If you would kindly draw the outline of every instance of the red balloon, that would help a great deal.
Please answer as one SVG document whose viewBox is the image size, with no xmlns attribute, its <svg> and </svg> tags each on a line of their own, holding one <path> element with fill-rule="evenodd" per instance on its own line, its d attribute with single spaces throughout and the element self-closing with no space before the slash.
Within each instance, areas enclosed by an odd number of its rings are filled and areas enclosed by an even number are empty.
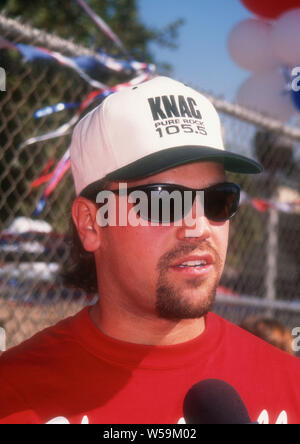
<svg viewBox="0 0 300 444">
<path fill-rule="evenodd" d="M 300 8 L 300 0 L 242 0 L 242 3 L 252 12 L 261 17 L 271 19 L 277 18 L 285 12 L 292 9 Z"/>
</svg>

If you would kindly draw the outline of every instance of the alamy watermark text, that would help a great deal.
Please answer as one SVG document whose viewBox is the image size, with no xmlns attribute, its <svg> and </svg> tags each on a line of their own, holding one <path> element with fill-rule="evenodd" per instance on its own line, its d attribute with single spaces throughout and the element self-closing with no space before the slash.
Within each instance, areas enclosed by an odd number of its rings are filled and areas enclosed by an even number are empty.
<svg viewBox="0 0 300 444">
<path fill-rule="evenodd" d="M 294 352 L 296 352 L 296 353 L 300 351 L 300 327 L 295 327 L 292 331 L 292 335 L 295 339 L 293 340 L 292 347 Z"/>
<path fill-rule="evenodd" d="M 195 207 L 193 203 L 193 196 L 191 191 L 184 191 L 184 199 L 178 190 L 171 193 L 164 191 L 158 195 L 154 193 L 149 197 L 144 191 L 140 190 L 134 191 L 127 194 L 127 183 L 119 183 L 119 195 L 128 197 L 124 199 L 118 199 L 118 204 L 115 193 L 109 190 L 100 191 L 97 196 L 96 202 L 102 205 L 97 212 L 96 218 L 98 225 L 102 227 L 109 226 L 131 226 L 135 227 L 140 226 L 158 226 L 161 215 L 164 227 L 172 225 L 179 226 L 186 225 L 186 237 L 195 237 L 200 236 L 199 218 L 204 215 L 204 191 L 196 191 Z M 171 213 L 173 213 L 174 222 L 171 222 Z M 195 211 L 191 211 L 193 207 Z M 182 217 L 183 213 L 186 216 Z"/>
<path fill-rule="evenodd" d="M 0 327 L 0 353 L 6 350 L 6 333 L 4 328 Z"/>
<path fill-rule="evenodd" d="M 298 92 L 300 91 L 300 67 L 294 67 L 291 72 L 292 77 L 291 88 L 293 91 Z"/>
<path fill-rule="evenodd" d="M 6 72 L 4 68 L 0 67 L 0 91 L 6 91 Z"/>
</svg>

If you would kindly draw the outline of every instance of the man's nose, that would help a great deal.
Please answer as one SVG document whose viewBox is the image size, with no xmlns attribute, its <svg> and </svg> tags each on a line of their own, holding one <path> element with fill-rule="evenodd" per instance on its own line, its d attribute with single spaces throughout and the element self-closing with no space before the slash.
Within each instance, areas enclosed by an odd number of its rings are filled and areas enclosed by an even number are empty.
<svg viewBox="0 0 300 444">
<path fill-rule="evenodd" d="M 192 238 L 198 238 L 204 240 L 210 237 L 211 232 L 211 228 L 210 221 L 206 217 L 204 213 L 204 204 L 203 196 L 197 195 L 193 203 L 193 206 L 189 213 L 182 219 L 182 223 L 180 227 L 178 227 L 178 233 L 177 235 L 179 239 Z"/>
</svg>

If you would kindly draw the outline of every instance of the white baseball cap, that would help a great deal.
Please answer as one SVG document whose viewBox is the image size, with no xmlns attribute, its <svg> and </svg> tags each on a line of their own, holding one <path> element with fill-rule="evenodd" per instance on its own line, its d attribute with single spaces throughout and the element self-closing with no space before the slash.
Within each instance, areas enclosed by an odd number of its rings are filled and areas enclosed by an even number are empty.
<svg viewBox="0 0 300 444">
<path fill-rule="evenodd" d="M 242 173 L 259 173 L 264 170 L 258 162 L 241 155 L 226 151 L 222 139 L 222 131 L 219 117 L 212 103 L 204 96 L 188 86 L 169 78 L 159 76 L 142 84 L 124 89 L 109 96 L 98 106 L 81 119 L 74 129 L 70 148 L 71 166 L 77 196 L 88 186 L 102 179 L 127 180 L 149 176 L 176 166 L 198 161 L 213 161 L 222 163 L 227 171 Z"/>
</svg>

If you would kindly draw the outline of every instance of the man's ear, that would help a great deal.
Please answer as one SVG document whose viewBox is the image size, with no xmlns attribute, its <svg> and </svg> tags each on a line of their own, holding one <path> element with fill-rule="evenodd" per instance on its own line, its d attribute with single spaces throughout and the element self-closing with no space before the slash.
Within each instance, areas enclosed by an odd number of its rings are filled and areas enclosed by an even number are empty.
<svg viewBox="0 0 300 444">
<path fill-rule="evenodd" d="M 82 197 L 77 197 L 74 201 L 72 207 L 72 217 L 83 246 L 86 251 L 90 252 L 94 252 L 100 247 L 101 241 L 101 229 L 96 220 L 96 215 L 98 210 L 94 203 Z"/>
</svg>

